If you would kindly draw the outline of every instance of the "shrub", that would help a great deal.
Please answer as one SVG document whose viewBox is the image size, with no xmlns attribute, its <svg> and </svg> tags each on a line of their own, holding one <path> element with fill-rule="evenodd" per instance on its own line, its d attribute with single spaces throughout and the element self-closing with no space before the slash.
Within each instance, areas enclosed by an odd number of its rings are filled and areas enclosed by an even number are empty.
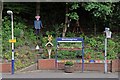
<svg viewBox="0 0 120 80">
<path fill-rule="evenodd" d="M 67 66 L 72 66 L 74 63 L 70 61 L 68 61 L 64 64 Z"/>
</svg>

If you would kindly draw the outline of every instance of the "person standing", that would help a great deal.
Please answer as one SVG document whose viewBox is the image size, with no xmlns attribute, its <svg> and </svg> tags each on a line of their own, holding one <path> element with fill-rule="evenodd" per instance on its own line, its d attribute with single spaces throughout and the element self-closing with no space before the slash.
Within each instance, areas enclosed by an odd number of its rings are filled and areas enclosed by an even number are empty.
<svg viewBox="0 0 120 80">
<path fill-rule="evenodd" d="M 36 30 L 36 34 L 37 36 L 40 32 L 40 30 L 43 26 L 42 25 L 42 21 L 40 20 L 40 16 L 35 16 L 36 20 L 34 22 L 34 26 Z"/>
</svg>

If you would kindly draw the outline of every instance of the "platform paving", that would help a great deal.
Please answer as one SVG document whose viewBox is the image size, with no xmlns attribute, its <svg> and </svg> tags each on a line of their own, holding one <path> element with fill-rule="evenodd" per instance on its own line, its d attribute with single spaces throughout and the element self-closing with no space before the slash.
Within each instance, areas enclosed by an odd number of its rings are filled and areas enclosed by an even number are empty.
<svg viewBox="0 0 120 80">
<path fill-rule="evenodd" d="M 6 78 L 109 78 L 114 79 L 119 77 L 119 73 L 118 72 L 112 73 L 106 73 L 106 74 L 102 72 L 92 72 L 94 71 L 88 72 L 83 72 L 77 71 L 73 73 L 65 73 L 64 71 L 60 70 L 33 70 L 35 71 L 18 72 L 14 74 L 8 73 L 2 73 L 2 77 L 3 79 Z"/>
</svg>

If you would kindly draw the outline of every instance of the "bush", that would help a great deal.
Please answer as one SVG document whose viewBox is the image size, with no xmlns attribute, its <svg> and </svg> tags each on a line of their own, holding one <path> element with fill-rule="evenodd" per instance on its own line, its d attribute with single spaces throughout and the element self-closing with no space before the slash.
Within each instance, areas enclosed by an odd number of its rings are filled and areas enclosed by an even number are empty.
<svg viewBox="0 0 120 80">
<path fill-rule="evenodd" d="M 35 63 L 36 56 L 36 52 L 33 52 L 31 49 L 31 45 L 33 48 L 35 44 L 34 44 L 36 41 L 36 36 L 34 34 L 32 29 L 27 27 L 26 24 L 25 25 L 24 20 L 20 19 L 20 20 L 17 19 L 16 21 L 14 18 L 14 37 L 16 38 L 15 49 L 15 70 L 17 70 L 30 65 L 34 63 Z M 11 26 L 10 19 L 9 19 L 6 17 L 4 17 L 4 21 L 2 25 L 2 58 L 6 59 L 7 61 L 11 61 L 12 50 L 11 49 L 11 43 L 9 43 L 9 39 L 11 39 Z"/>
<path fill-rule="evenodd" d="M 72 66 L 74 63 L 70 61 L 67 61 L 65 64 L 65 66 Z"/>
<path fill-rule="evenodd" d="M 93 60 L 97 59 L 104 60 L 104 54 L 105 48 L 104 50 L 105 44 L 104 45 L 105 37 L 104 35 L 99 35 L 95 36 L 91 35 L 93 36 L 86 36 L 83 34 L 79 36 L 84 39 L 84 48 L 85 46 L 84 51 L 85 57 L 87 60 L 89 56 L 89 59 L 95 59 Z M 115 59 L 117 58 L 117 54 L 120 53 L 119 49 L 118 51 L 119 46 L 120 48 L 118 40 L 115 40 L 118 38 L 110 38 L 112 39 L 108 39 L 107 52 L 107 57 L 110 61 L 110 59 Z M 76 59 L 76 52 L 78 51 L 58 51 L 58 59 Z M 67 45 L 67 47 L 72 47 L 75 45 L 68 46 L 71 44 L 69 43 L 63 43 Z M 62 45 L 60 45 L 64 48 L 66 48 L 66 46 Z M 79 54 L 82 54 L 80 50 Z M 116 36 L 115 34 L 114 36 Z"/>
</svg>

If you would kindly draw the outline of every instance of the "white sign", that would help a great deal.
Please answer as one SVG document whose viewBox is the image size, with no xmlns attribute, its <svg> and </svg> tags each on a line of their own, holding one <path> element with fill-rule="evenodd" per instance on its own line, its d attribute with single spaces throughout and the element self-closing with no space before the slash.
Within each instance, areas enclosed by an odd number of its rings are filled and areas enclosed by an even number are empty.
<svg viewBox="0 0 120 80">
<path fill-rule="evenodd" d="M 39 50 L 40 49 L 38 45 L 36 46 L 36 50 Z"/>
<path fill-rule="evenodd" d="M 111 38 L 112 31 L 111 33 L 111 31 L 107 31 L 106 34 L 106 38 Z"/>
</svg>

